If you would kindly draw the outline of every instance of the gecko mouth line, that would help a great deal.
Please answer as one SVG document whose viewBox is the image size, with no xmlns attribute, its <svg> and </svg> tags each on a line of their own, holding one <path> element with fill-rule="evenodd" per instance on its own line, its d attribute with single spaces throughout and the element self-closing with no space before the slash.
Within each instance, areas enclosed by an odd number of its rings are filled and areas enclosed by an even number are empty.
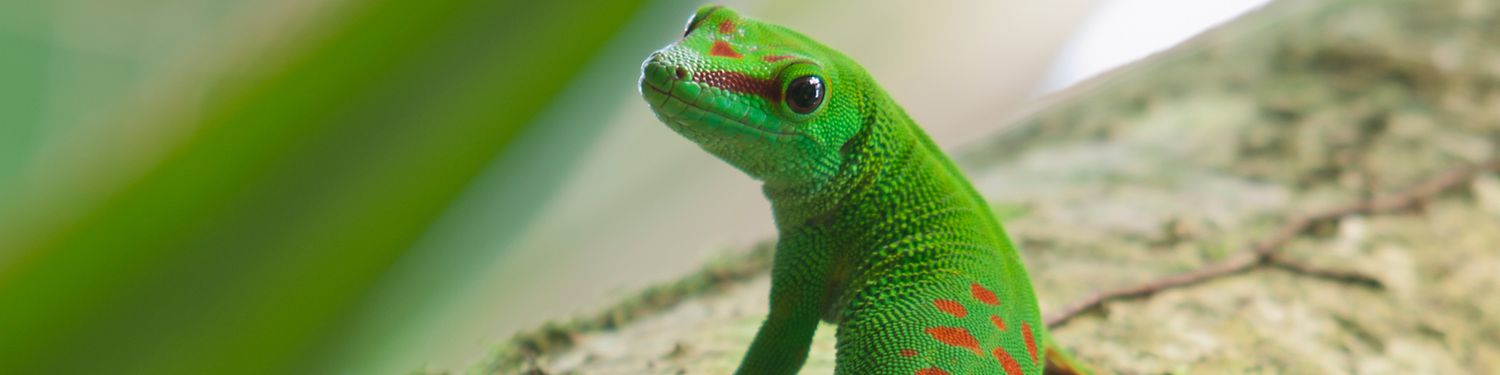
<svg viewBox="0 0 1500 375">
<path fill-rule="evenodd" d="M 713 109 L 707 108 L 685 98 L 673 94 L 670 89 L 665 89 L 648 80 L 643 80 L 641 86 L 664 96 L 664 103 L 653 103 L 653 107 L 660 108 L 669 100 L 677 101 L 692 109 L 711 115 L 716 116 L 724 120 L 738 125 L 748 130 L 778 138 L 787 137 L 808 137 L 800 132 L 789 132 L 775 131 L 751 125 L 744 120 L 749 111 L 737 118 L 731 117 Z M 658 111 L 671 119 L 674 124 L 681 126 L 689 125 L 679 120 L 681 113 L 673 114 L 666 114 Z M 668 86 L 683 81 L 668 79 Z"/>
</svg>

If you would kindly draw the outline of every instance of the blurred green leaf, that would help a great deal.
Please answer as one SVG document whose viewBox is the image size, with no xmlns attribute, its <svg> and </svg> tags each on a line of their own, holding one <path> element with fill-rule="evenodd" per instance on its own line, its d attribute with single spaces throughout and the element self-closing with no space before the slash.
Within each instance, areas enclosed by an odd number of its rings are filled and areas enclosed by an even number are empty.
<svg viewBox="0 0 1500 375">
<path fill-rule="evenodd" d="M 79 219 L 38 234 L 41 239 L 25 248 L 3 250 L 13 256 L 0 270 L 0 373 L 285 373 L 324 369 L 322 351 L 349 310 L 481 171 L 545 107 L 643 1 L 462 1 L 428 2 L 377 0 L 347 4 L 338 19 L 279 53 L 264 54 L 253 68 L 217 87 L 203 107 L 182 109 L 197 116 L 165 116 L 196 132 L 141 177 L 125 185 Z M 46 209 L 48 202 L 34 202 L 30 209 Z"/>
<path fill-rule="evenodd" d="M 529 279 L 525 274 L 503 275 L 506 260 L 514 261 L 523 238 L 534 235 L 540 217 L 564 202 L 555 201 L 582 178 L 596 178 L 600 175 L 580 176 L 587 157 L 600 151 L 607 129 L 660 130 L 626 125 L 655 121 L 648 115 L 629 108 L 644 110 L 638 94 L 639 65 L 645 54 L 680 36 L 683 18 L 697 6 L 693 0 L 652 0 L 631 19 L 553 101 L 443 215 L 390 271 L 349 321 L 349 334 L 334 345 L 353 367 L 340 367 L 361 374 L 387 369 L 463 369 L 498 341 L 510 336 L 511 322 L 525 321 L 498 301 L 520 300 L 510 293 L 548 285 L 507 283 L 494 278 Z M 541 263 L 522 266 L 535 272 L 556 273 L 560 270 Z M 601 208 L 600 216 L 635 214 Z M 551 253 L 558 258 L 574 257 L 563 248 Z M 514 303 L 511 307 L 535 306 L 528 303 Z"/>
</svg>

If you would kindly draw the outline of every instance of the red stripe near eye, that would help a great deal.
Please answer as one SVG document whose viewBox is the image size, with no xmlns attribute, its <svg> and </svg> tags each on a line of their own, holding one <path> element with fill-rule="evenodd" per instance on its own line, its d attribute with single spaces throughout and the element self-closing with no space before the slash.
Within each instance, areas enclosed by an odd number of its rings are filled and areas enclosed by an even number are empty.
<svg viewBox="0 0 1500 375">
<path fill-rule="evenodd" d="M 774 80 L 755 78 L 740 72 L 719 70 L 708 70 L 691 73 L 691 80 L 713 87 L 736 93 L 749 94 L 760 96 L 771 102 L 779 101 L 779 86 Z"/>
<path fill-rule="evenodd" d="M 716 40 L 711 47 L 710 54 L 714 56 L 722 57 L 735 58 L 737 59 L 742 57 L 742 55 L 736 51 L 726 42 L 722 40 Z"/>
</svg>

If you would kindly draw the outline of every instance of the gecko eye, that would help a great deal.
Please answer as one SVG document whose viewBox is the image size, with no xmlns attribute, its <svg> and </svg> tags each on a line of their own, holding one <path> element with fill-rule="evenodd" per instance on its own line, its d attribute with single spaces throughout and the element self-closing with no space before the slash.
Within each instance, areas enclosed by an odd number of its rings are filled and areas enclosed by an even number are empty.
<svg viewBox="0 0 1500 375">
<path fill-rule="evenodd" d="M 694 31 L 699 24 L 717 9 L 721 8 L 721 6 L 707 6 L 699 9 L 689 20 L 683 35 L 685 37 L 689 35 L 693 31 Z"/>
<path fill-rule="evenodd" d="M 816 110 L 822 104 L 825 94 L 825 84 L 819 76 L 813 75 L 805 75 L 793 79 L 785 88 L 784 101 L 791 110 L 800 114 L 808 114 Z"/>
</svg>

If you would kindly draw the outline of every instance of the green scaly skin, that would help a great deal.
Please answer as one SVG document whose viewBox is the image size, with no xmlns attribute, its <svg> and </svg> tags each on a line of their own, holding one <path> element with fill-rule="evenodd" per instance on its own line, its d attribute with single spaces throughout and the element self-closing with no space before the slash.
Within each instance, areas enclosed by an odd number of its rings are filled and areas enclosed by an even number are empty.
<svg viewBox="0 0 1500 375">
<path fill-rule="evenodd" d="M 764 192 L 772 204 L 779 235 L 772 275 L 770 311 L 739 368 L 740 374 L 794 374 L 802 367 L 819 320 L 838 324 L 836 374 L 1032 374 L 1082 372 L 1049 340 L 1022 260 L 984 201 L 950 160 L 854 60 L 790 29 L 741 17 L 727 8 L 709 6 L 695 13 L 682 40 L 652 54 L 642 67 L 641 92 L 661 121 L 709 152 L 764 183 Z M 811 75 L 823 83 L 821 91 L 805 86 Z"/>
</svg>

